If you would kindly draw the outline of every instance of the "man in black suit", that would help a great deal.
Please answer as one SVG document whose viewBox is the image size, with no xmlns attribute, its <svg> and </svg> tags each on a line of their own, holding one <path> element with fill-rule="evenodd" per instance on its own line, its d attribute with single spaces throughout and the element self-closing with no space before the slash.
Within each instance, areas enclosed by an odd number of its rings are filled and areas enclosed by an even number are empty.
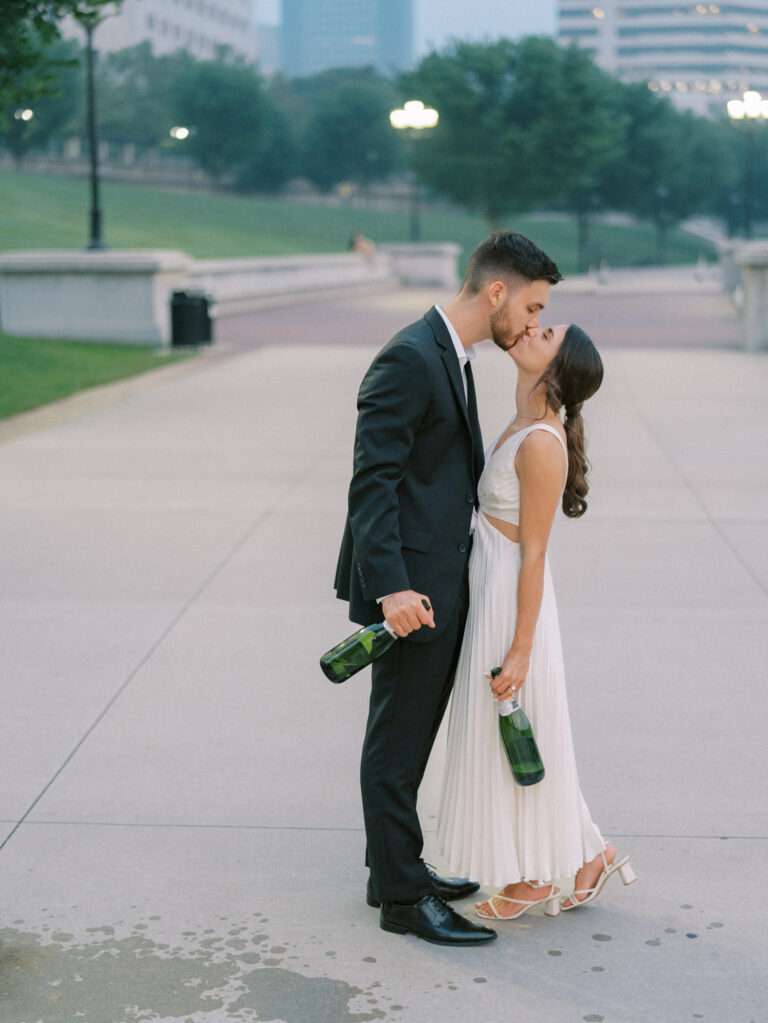
<svg viewBox="0 0 768 1023">
<path fill-rule="evenodd" d="M 368 904 L 381 907 L 381 928 L 444 944 L 479 944 L 496 938 L 496 931 L 475 925 L 451 909 L 446 901 L 471 895 L 480 886 L 468 880 L 440 878 L 421 858 L 423 839 L 416 808 L 418 790 L 451 690 L 468 608 L 468 567 L 479 477 L 485 461 L 471 366 L 474 344 L 489 338 L 505 352 L 536 326 L 552 285 L 562 278 L 554 263 L 528 239 L 513 232 L 493 235 L 473 253 L 461 292 L 443 309 L 433 306 L 421 320 L 404 328 L 376 355 L 359 388 L 353 474 L 349 490 L 347 520 L 334 580 L 338 598 L 350 601 L 349 619 L 364 626 L 385 619 L 401 639 L 373 665 L 370 705 L 361 763 L 361 783 L 367 842 Z"/>
</svg>

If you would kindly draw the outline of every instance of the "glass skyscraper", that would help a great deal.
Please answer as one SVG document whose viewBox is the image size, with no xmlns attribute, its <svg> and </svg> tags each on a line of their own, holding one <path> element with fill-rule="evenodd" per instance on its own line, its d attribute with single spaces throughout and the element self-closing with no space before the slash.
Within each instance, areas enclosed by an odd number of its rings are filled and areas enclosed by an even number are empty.
<svg viewBox="0 0 768 1023">
<path fill-rule="evenodd" d="M 282 0 L 281 61 L 283 72 L 289 76 L 302 76 L 337 67 L 373 66 L 385 73 L 401 71 L 411 66 L 413 58 L 413 0 Z"/>
</svg>

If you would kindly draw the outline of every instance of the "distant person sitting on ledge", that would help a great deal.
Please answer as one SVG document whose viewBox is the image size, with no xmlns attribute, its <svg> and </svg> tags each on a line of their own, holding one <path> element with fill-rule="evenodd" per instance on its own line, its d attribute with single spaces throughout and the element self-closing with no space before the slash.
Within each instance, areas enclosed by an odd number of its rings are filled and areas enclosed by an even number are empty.
<svg viewBox="0 0 768 1023">
<path fill-rule="evenodd" d="M 372 259 L 375 255 L 376 249 L 375 243 L 360 232 L 357 232 L 352 235 L 348 244 L 349 250 L 361 254 L 368 259 Z"/>
</svg>

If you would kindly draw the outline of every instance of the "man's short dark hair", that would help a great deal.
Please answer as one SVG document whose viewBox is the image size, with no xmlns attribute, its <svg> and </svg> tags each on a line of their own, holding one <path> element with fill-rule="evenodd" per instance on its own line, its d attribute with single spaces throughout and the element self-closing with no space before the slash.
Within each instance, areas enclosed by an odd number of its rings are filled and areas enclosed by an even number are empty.
<svg viewBox="0 0 768 1023">
<path fill-rule="evenodd" d="M 514 273 L 531 281 L 546 280 L 555 285 L 563 278 L 556 264 L 533 242 L 521 234 L 513 232 L 496 232 L 477 247 L 470 259 L 464 285 L 472 293 L 478 293 L 485 282 L 495 277 Z"/>
</svg>

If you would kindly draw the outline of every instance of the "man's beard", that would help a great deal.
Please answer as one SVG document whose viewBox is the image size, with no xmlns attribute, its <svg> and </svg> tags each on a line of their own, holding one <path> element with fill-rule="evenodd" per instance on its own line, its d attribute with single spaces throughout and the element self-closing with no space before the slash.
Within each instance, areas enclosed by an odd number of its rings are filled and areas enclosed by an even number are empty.
<svg viewBox="0 0 768 1023">
<path fill-rule="evenodd" d="M 524 337 L 527 331 L 523 330 L 512 336 L 504 330 L 504 324 L 499 315 L 491 318 L 490 324 L 491 330 L 491 337 L 494 343 L 503 351 L 508 351 L 512 349 L 522 337 Z"/>
</svg>

